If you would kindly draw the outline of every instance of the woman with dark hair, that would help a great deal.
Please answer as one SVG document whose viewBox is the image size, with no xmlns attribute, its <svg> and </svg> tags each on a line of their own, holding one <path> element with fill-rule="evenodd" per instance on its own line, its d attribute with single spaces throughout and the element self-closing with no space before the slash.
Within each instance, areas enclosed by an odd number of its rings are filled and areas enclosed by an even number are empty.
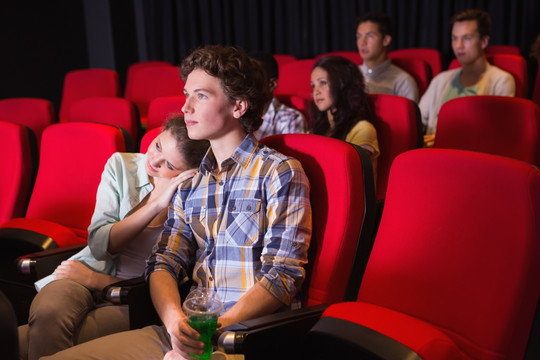
<svg viewBox="0 0 540 360">
<path fill-rule="evenodd" d="M 313 133 L 343 140 L 362 147 L 370 153 L 375 175 L 376 173 L 376 160 L 379 155 L 379 150 L 376 130 L 373 124 L 376 118 L 373 103 L 365 89 L 364 79 L 356 64 L 345 58 L 337 56 L 325 56 L 315 63 L 312 71 L 311 80 L 313 99 L 311 106 L 311 116 L 313 120 Z"/>
</svg>

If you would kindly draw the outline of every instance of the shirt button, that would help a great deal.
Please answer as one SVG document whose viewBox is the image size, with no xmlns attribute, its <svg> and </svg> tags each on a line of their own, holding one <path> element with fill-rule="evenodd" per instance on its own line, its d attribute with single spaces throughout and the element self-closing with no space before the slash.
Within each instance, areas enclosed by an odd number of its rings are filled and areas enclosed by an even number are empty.
<svg viewBox="0 0 540 360">
<path fill-rule="evenodd" d="M 233 211 L 237 210 L 236 209 L 236 207 L 234 206 L 230 209 Z"/>
<path fill-rule="evenodd" d="M 224 182 L 223 181 L 219 181 L 219 185 L 222 186 L 223 186 Z"/>
<path fill-rule="evenodd" d="M 247 206 L 247 210 L 251 210 L 251 206 Z"/>
</svg>

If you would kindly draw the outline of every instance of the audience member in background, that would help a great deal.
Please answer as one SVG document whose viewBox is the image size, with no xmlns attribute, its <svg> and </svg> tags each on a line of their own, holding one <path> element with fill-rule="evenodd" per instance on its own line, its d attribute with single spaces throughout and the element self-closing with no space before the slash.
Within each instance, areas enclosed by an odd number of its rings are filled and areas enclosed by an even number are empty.
<svg viewBox="0 0 540 360">
<path fill-rule="evenodd" d="M 53 274 L 39 281 L 35 286 L 40 290 L 33 301 L 30 309 L 29 324 L 19 327 L 19 339 L 22 358 L 37 359 L 92 339 L 117 332 L 129 330 L 129 316 L 127 306 L 118 306 L 97 301 L 92 291 L 100 291 L 106 286 L 114 282 L 143 275 L 146 261 L 159 237 L 166 219 L 168 206 L 179 185 L 195 173 L 192 169 L 198 167 L 209 146 L 208 140 L 189 140 L 183 118 L 175 117 L 168 121 L 163 130 L 151 143 L 146 154 L 136 153 L 114 153 L 107 162 L 97 192 L 96 205 L 89 229 L 88 246 L 69 260 L 64 261 L 58 266 Z"/>
<path fill-rule="evenodd" d="M 489 64 L 486 58 L 485 50 L 489 42 L 491 30 L 491 18 L 487 12 L 477 9 L 468 9 L 455 14 L 450 21 L 452 26 L 451 35 L 452 50 L 462 67 L 445 71 L 433 78 L 425 93 L 420 100 L 419 105 L 425 130 L 425 146 L 431 146 L 435 138 L 438 114 L 442 105 L 452 99 L 465 96 L 484 95 L 515 96 L 515 84 L 513 76 L 497 67 Z"/>
<path fill-rule="evenodd" d="M 337 56 L 325 56 L 317 61 L 314 65 L 311 77 L 311 84 L 313 91 L 313 101 L 311 105 L 311 116 L 313 120 L 313 133 L 343 140 L 362 147 L 370 152 L 374 173 L 376 173 L 379 150 L 376 130 L 373 124 L 376 119 L 373 103 L 369 95 L 364 90 L 364 79 L 358 67 L 350 60 Z"/>
<path fill-rule="evenodd" d="M 265 106 L 264 112 L 263 121 L 259 129 L 254 132 L 255 137 L 258 139 L 276 134 L 299 133 L 304 133 L 308 130 L 306 120 L 301 112 L 296 109 L 287 106 L 279 102 L 278 98 L 272 97 L 271 101 Z M 270 93 L 273 93 L 277 85 L 279 74 L 278 63 L 272 54 L 264 52 L 256 52 L 248 55 L 261 63 L 268 76 Z"/>
<path fill-rule="evenodd" d="M 387 94 L 391 94 L 405 97 L 417 102 L 419 98 L 419 93 L 417 84 L 413 77 L 405 71 L 391 63 L 391 59 L 387 57 L 388 49 L 392 39 L 392 20 L 388 15 L 381 13 L 368 13 L 357 19 L 356 42 L 359 53 L 363 60 L 363 63 L 360 68 L 364 76 L 368 93 Z"/>
<path fill-rule="evenodd" d="M 114 334 L 91 341 L 53 355 L 50 359 L 192 359 L 188 354 L 201 355 L 204 344 L 197 340 L 200 336 L 188 323 L 186 314 L 182 310 L 178 285 L 190 278 L 198 285 L 214 289 L 225 307 L 217 322 L 223 327 L 237 322 L 300 306 L 300 291 L 305 275 L 304 267 L 311 236 L 311 209 L 309 197 L 309 182 L 299 162 L 259 143 L 251 133 L 261 125 L 263 109 L 271 97 L 265 72 L 259 63 L 240 50 L 231 47 L 207 46 L 195 51 L 182 62 L 181 73 L 185 83 L 186 104 L 182 107 L 190 139 L 209 139 L 211 147 L 193 178 L 183 183 L 172 202 L 162 235 L 147 263 L 146 272 L 154 305 L 164 325 L 156 326 Z"/>
</svg>

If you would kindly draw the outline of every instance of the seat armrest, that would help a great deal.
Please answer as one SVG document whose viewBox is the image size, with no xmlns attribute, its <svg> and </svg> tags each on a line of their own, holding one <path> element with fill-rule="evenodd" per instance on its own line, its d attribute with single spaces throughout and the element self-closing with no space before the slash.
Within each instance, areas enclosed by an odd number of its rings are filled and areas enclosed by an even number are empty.
<svg viewBox="0 0 540 360">
<path fill-rule="evenodd" d="M 322 317 L 308 333 L 300 346 L 308 351 L 307 358 L 316 360 L 320 359 L 337 358 L 345 359 L 348 358 L 358 358 L 370 360 L 423 360 L 416 352 L 395 340 L 381 333 L 361 325 L 340 319 L 331 317 Z"/>
<path fill-rule="evenodd" d="M 40 279 L 52 273 L 55 269 L 62 261 L 67 259 L 81 250 L 85 245 L 82 244 L 78 245 L 74 245 L 61 248 L 57 248 L 33 253 L 19 257 L 16 261 L 18 271 L 23 274 L 35 276 L 36 280 Z"/>
<path fill-rule="evenodd" d="M 212 339 L 213 345 L 223 352 L 231 354 L 244 354 L 246 360 L 253 359 L 269 359 L 278 357 L 282 359 L 295 359 L 302 358 L 300 343 L 303 337 L 308 331 L 319 319 L 321 315 L 328 305 L 322 304 L 296 310 L 281 312 L 237 323 L 217 330 Z"/>
<path fill-rule="evenodd" d="M 145 281 L 143 276 L 135 278 L 124 280 L 111 284 L 105 287 L 102 291 L 102 297 L 107 301 L 117 305 L 122 305 L 129 304 L 129 299 L 134 296 L 129 292 L 133 292 L 148 288 Z"/>
<path fill-rule="evenodd" d="M 162 323 L 153 305 L 150 294 L 148 285 L 143 276 L 136 278 L 125 280 L 111 284 L 104 288 L 102 292 L 103 299 L 117 305 L 129 305 L 130 329 L 138 329 L 150 325 Z"/>
</svg>

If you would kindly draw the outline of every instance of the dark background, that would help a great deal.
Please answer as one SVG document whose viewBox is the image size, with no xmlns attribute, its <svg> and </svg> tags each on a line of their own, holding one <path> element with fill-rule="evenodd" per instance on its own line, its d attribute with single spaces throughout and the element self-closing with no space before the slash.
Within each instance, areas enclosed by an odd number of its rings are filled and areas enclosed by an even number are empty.
<svg viewBox="0 0 540 360">
<path fill-rule="evenodd" d="M 355 18 L 366 11 L 384 11 L 393 17 L 395 29 L 391 49 L 411 47 L 429 47 L 439 49 L 443 54 L 445 67 L 453 57 L 450 45 L 449 17 L 454 13 L 471 6 L 489 11 L 494 21 L 490 44 L 509 44 L 519 46 L 527 59 L 531 44 L 540 30 L 540 1 L 536 0 L 339 0 L 55 0 L 49 1 L 27 0 L 5 0 L 0 3 L 0 98 L 19 97 L 39 97 L 51 100 L 58 110 L 64 74 L 71 70 L 90 67 L 115 69 L 124 82 L 127 65 L 142 60 L 167 60 L 177 65 L 192 49 L 205 44 L 227 44 L 240 46 L 248 51 L 263 50 L 273 53 L 291 54 L 301 58 L 309 58 L 327 51 L 342 50 L 355 50 Z M 531 85 L 536 74 L 537 62 L 528 59 Z"/>
</svg>

